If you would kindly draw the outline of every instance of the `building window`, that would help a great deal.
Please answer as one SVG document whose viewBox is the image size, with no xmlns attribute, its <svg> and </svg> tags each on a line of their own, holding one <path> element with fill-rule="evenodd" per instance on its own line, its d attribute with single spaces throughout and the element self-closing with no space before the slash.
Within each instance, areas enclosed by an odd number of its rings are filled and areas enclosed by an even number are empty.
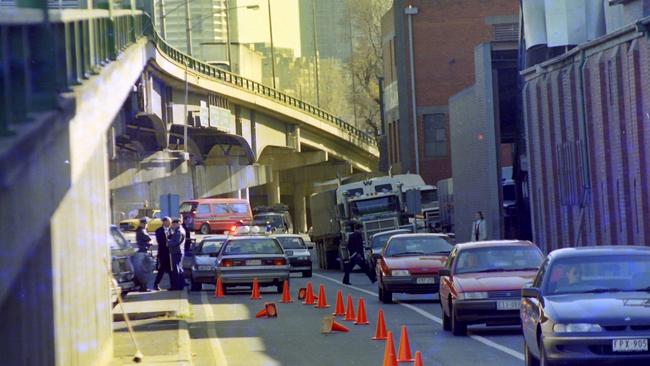
<svg viewBox="0 0 650 366">
<path fill-rule="evenodd" d="M 447 146 L 446 123 L 446 115 L 443 113 L 437 113 L 433 114 L 426 114 L 423 116 L 424 122 L 424 151 L 425 157 L 438 158 L 447 156 Z"/>
</svg>

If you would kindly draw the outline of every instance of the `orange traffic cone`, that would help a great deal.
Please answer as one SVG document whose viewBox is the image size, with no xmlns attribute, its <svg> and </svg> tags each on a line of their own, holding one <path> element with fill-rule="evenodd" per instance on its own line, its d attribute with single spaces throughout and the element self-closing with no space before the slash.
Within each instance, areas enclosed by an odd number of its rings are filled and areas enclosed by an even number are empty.
<svg viewBox="0 0 650 366">
<path fill-rule="evenodd" d="M 387 337 L 387 341 L 386 343 L 384 357 L 383 366 L 397 366 L 397 360 L 396 358 L 394 344 L 392 332 L 389 331 Z"/>
<path fill-rule="evenodd" d="M 353 302 L 352 298 L 349 294 L 347 297 L 347 305 L 346 314 L 344 320 L 347 321 L 355 321 L 355 314 Z"/>
<path fill-rule="evenodd" d="M 290 303 L 294 301 L 291 298 L 291 296 L 289 288 L 289 284 L 287 280 L 285 280 L 284 283 L 283 288 L 283 292 L 282 296 L 281 303 Z"/>
<path fill-rule="evenodd" d="M 327 315 L 323 317 L 322 322 L 321 333 L 343 332 L 349 332 L 348 328 L 336 322 L 333 315 Z"/>
<path fill-rule="evenodd" d="M 384 318 L 384 314 L 382 309 L 379 309 L 378 314 L 378 318 L 377 322 L 375 336 L 371 339 L 376 340 L 386 340 L 387 338 L 387 332 Z"/>
<path fill-rule="evenodd" d="M 416 351 L 415 356 L 415 361 L 414 366 L 423 366 L 422 356 L 420 351 Z"/>
<path fill-rule="evenodd" d="M 307 285 L 307 289 L 305 297 L 305 302 L 303 302 L 303 304 L 308 305 L 314 305 L 315 303 L 315 297 L 313 291 L 313 287 L 311 283 L 308 283 Z"/>
<path fill-rule="evenodd" d="M 252 300 L 257 300 L 261 299 L 260 292 L 259 284 L 257 278 L 255 278 L 253 282 L 251 297 Z"/>
<path fill-rule="evenodd" d="M 275 304 L 273 303 L 265 303 L 263 309 L 259 311 L 256 315 L 256 318 L 266 317 L 269 318 L 273 317 L 277 317 L 277 308 Z"/>
<path fill-rule="evenodd" d="M 215 297 L 220 298 L 220 297 L 224 297 L 225 295 L 223 288 L 222 281 L 220 277 L 217 280 L 216 284 L 215 293 Z"/>
<path fill-rule="evenodd" d="M 345 316 L 345 309 L 343 299 L 342 291 L 338 289 L 337 296 L 335 310 L 336 308 L 335 313 L 332 314 L 335 316 Z"/>
<path fill-rule="evenodd" d="M 365 307 L 365 302 L 363 298 L 360 298 L 358 304 L 357 314 L 357 318 L 355 324 L 356 325 L 367 325 L 370 323 L 367 319 Z"/>
<path fill-rule="evenodd" d="M 401 363 L 404 362 L 413 362 L 414 360 L 411 354 L 410 345 L 408 337 L 407 328 L 406 326 L 402 326 L 401 333 L 400 342 L 397 361 Z"/>
<path fill-rule="evenodd" d="M 324 285 L 321 284 L 319 287 L 318 303 L 314 306 L 317 308 L 327 308 L 331 306 L 327 304 L 327 300 L 326 298 Z"/>
</svg>

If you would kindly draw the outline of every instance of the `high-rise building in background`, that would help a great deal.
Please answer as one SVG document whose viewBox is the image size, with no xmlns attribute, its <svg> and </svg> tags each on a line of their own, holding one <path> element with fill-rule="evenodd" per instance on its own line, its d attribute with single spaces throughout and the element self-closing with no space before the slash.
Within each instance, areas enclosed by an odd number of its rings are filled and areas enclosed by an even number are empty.
<svg viewBox="0 0 650 366">
<path fill-rule="evenodd" d="M 309 57 L 314 55 L 314 38 L 316 38 L 317 48 L 320 58 L 329 58 L 338 59 L 343 61 L 348 60 L 351 54 L 351 49 L 350 45 L 351 37 L 350 17 L 349 10 L 348 1 L 342 0 L 300 0 L 300 23 L 301 45 L 303 55 Z"/>
</svg>

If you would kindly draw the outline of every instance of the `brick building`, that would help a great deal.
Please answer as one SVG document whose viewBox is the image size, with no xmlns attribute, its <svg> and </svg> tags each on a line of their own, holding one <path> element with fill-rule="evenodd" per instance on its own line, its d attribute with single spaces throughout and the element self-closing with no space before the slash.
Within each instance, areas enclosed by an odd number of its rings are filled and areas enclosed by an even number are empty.
<svg viewBox="0 0 650 366">
<path fill-rule="evenodd" d="M 417 172 L 415 147 L 419 156 L 419 171 L 427 183 L 434 184 L 438 181 L 452 176 L 449 118 L 449 97 L 474 84 L 474 66 L 475 46 L 485 42 L 489 42 L 517 31 L 516 23 L 519 12 L 519 0 L 476 1 L 472 0 L 394 0 L 392 8 L 382 17 L 382 30 L 384 69 L 384 101 L 386 149 L 388 164 L 393 167 L 393 172 Z M 413 113 L 409 48 L 409 16 L 412 20 L 413 66 L 415 85 L 415 103 L 418 143 L 414 145 Z M 405 11 L 417 14 L 408 15 Z"/>
<path fill-rule="evenodd" d="M 650 237 L 650 148 L 647 143 L 650 136 L 650 47 L 648 43 L 650 19 L 650 4 L 646 1 L 612 0 L 603 7 L 604 13 L 612 12 L 619 15 L 610 18 L 630 25 L 607 23 L 606 34 L 573 47 L 564 48 L 564 53 L 547 61 L 530 65 L 524 72 L 525 81 L 523 96 L 527 133 L 534 240 L 548 252 L 556 248 L 581 245 L 626 244 L 647 245 Z M 524 21 L 535 14 L 525 12 Z"/>
</svg>

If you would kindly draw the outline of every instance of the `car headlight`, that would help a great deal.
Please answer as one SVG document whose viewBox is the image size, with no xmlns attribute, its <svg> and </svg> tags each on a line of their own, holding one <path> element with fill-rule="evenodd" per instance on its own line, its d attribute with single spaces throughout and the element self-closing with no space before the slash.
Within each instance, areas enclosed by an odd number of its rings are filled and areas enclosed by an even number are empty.
<svg viewBox="0 0 650 366">
<path fill-rule="evenodd" d="M 458 295 L 458 299 L 463 300 L 473 300 L 486 299 L 488 296 L 487 292 L 460 292 Z"/>
<path fill-rule="evenodd" d="M 310 258 L 307 256 L 303 256 L 298 258 L 300 259 L 298 260 L 307 260 Z"/>
<path fill-rule="evenodd" d="M 392 270 L 391 273 L 392 276 L 409 276 L 410 274 L 408 270 Z"/>
<path fill-rule="evenodd" d="M 553 329 L 555 333 L 579 333 L 596 332 L 600 332 L 603 330 L 599 324 L 583 323 L 574 323 L 564 324 L 558 323 L 554 325 Z"/>
</svg>

